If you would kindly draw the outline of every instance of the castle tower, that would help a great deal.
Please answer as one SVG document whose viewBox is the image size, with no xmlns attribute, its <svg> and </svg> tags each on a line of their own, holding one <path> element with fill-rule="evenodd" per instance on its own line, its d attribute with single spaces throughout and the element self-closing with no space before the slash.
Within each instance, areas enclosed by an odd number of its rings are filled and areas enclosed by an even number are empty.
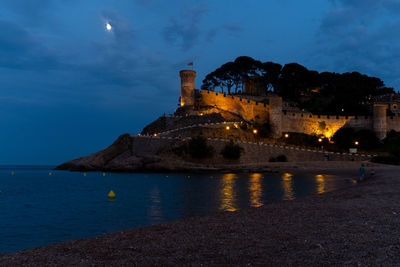
<svg viewBox="0 0 400 267">
<path fill-rule="evenodd" d="M 387 113 L 386 115 L 387 105 L 385 104 L 376 104 L 376 102 L 373 106 L 373 130 L 377 136 L 380 140 L 384 139 L 386 137 L 387 129 Z"/>
<path fill-rule="evenodd" d="M 182 70 L 181 72 L 180 70 L 181 84 L 181 107 L 186 106 L 193 106 L 195 101 L 195 97 L 194 93 L 195 87 L 195 80 L 196 72 L 192 70 Z"/>
<path fill-rule="evenodd" d="M 273 137 L 276 138 L 280 138 L 282 135 L 282 109 L 283 105 L 282 98 L 278 96 L 273 96 L 269 98 L 269 119 L 271 127 Z"/>
</svg>

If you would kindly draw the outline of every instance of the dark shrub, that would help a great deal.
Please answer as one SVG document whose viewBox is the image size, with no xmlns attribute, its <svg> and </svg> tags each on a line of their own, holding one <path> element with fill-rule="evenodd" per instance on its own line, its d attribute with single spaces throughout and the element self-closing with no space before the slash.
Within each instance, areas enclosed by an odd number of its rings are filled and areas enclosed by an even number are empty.
<svg viewBox="0 0 400 267">
<path fill-rule="evenodd" d="M 333 141 L 340 147 L 344 149 L 347 149 L 351 147 L 354 147 L 355 134 L 355 130 L 353 128 L 347 127 L 343 127 L 336 131 L 332 138 L 332 142 Z"/>
<path fill-rule="evenodd" d="M 396 165 L 400 165 L 400 158 L 393 156 L 376 156 L 371 159 L 371 162 L 386 164 Z"/>
<path fill-rule="evenodd" d="M 270 137 L 271 135 L 271 126 L 269 122 L 265 122 L 267 123 L 264 123 L 255 127 L 259 129 L 258 132 L 260 137 L 265 138 Z"/>
<path fill-rule="evenodd" d="M 225 147 L 221 150 L 221 154 L 222 154 L 224 158 L 231 159 L 239 159 L 243 150 L 243 148 L 242 147 L 238 145 L 233 143 L 233 141 L 230 141 L 229 143 L 225 145 Z"/>
<path fill-rule="evenodd" d="M 359 143 L 359 147 L 362 149 L 367 150 L 372 150 L 378 148 L 380 144 L 380 142 L 376 135 L 372 130 L 366 129 L 361 129 L 355 133 L 355 141 L 356 139 Z"/>
<path fill-rule="evenodd" d="M 207 141 L 205 137 L 201 136 L 196 136 L 198 137 L 194 137 L 189 141 L 188 150 L 189 154 L 194 158 L 205 158 L 210 157 L 213 155 L 214 151 L 213 147 L 208 145 L 207 146 Z"/>
<path fill-rule="evenodd" d="M 280 155 L 276 157 L 271 157 L 269 160 L 269 162 L 287 162 L 287 157 L 284 155 Z"/>
<path fill-rule="evenodd" d="M 292 144 L 300 146 L 316 146 L 318 143 L 318 137 L 314 135 L 310 135 L 302 133 L 289 132 L 288 134 L 289 136 L 288 138 L 284 138 L 282 139 L 285 143 Z"/>
<path fill-rule="evenodd" d="M 287 157 L 284 155 L 280 155 L 276 157 L 276 161 L 279 162 L 287 162 Z"/>
<path fill-rule="evenodd" d="M 386 151 L 393 155 L 397 157 L 400 157 L 400 132 L 397 132 L 393 130 L 392 130 L 388 132 L 386 137 L 383 141 L 383 145 Z"/>
<path fill-rule="evenodd" d="M 348 127 L 342 127 L 333 135 L 332 139 L 339 147 L 343 149 L 347 149 L 352 147 L 356 147 L 355 145 L 355 141 L 358 141 L 359 143 L 358 147 L 364 150 L 371 150 L 376 149 L 380 146 L 380 142 L 375 133 L 368 129 L 363 129 L 356 131 L 355 129 Z"/>
</svg>

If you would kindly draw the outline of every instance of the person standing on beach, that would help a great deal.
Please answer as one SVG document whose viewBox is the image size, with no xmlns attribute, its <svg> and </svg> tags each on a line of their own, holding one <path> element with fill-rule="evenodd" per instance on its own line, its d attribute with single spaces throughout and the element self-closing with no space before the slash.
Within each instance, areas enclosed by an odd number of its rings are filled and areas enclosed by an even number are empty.
<svg viewBox="0 0 400 267">
<path fill-rule="evenodd" d="M 359 170 L 359 179 L 361 182 L 364 178 L 365 173 L 365 169 L 363 164 L 361 164 L 361 166 Z"/>
<path fill-rule="evenodd" d="M 375 170 L 372 168 L 370 172 L 370 173 L 372 177 L 375 173 Z"/>
</svg>

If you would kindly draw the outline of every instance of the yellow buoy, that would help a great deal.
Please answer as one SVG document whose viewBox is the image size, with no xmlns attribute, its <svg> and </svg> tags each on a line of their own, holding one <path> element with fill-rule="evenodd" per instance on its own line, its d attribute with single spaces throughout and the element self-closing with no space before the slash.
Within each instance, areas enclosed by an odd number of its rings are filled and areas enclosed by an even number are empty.
<svg viewBox="0 0 400 267">
<path fill-rule="evenodd" d="M 106 173 L 104 172 L 101 174 L 104 176 L 106 176 Z"/>
<path fill-rule="evenodd" d="M 85 173 L 84 171 L 83 176 L 86 176 L 86 172 Z"/>
<path fill-rule="evenodd" d="M 108 193 L 108 198 L 111 199 L 115 199 L 116 196 L 113 190 L 109 190 L 111 191 Z"/>
<path fill-rule="evenodd" d="M 51 174 L 53 173 L 49 172 L 49 176 L 53 175 Z"/>
<path fill-rule="evenodd" d="M 11 175 L 14 176 L 14 172 L 12 170 Z"/>
</svg>

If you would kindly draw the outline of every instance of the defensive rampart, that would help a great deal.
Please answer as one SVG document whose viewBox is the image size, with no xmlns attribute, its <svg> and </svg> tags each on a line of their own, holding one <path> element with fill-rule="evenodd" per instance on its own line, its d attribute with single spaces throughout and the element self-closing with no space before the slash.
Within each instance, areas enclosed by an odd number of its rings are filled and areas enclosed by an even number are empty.
<svg viewBox="0 0 400 267">
<path fill-rule="evenodd" d="M 357 129 L 369 129 L 374 131 L 380 139 L 384 138 L 387 131 L 392 130 L 400 131 L 400 116 L 386 116 L 386 106 L 382 105 L 374 104 L 373 116 L 342 116 L 314 115 L 310 113 L 292 112 L 287 112 L 282 110 L 282 99 L 279 97 L 271 97 L 268 104 L 236 96 L 228 95 L 205 90 L 201 92 L 200 106 L 215 106 L 221 109 L 240 115 L 243 119 L 260 123 L 267 121 L 270 123 L 274 137 L 281 137 L 283 132 L 296 132 L 310 134 L 321 134 L 327 137 L 331 137 L 336 131 L 342 127 L 351 127 Z"/>
<path fill-rule="evenodd" d="M 346 116 L 340 116 L 318 115 L 313 115 L 309 113 L 296 113 L 282 112 L 282 132 L 299 132 L 309 134 L 322 134 L 327 137 L 331 137 L 337 130 L 344 126 L 351 127 L 357 129 L 367 128 L 368 129 L 372 129 L 372 125 L 373 121 L 372 117 L 366 116 L 368 117 Z"/>
<path fill-rule="evenodd" d="M 226 163 L 237 164 L 244 164 L 249 165 L 259 163 L 268 164 L 271 157 L 276 157 L 280 155 L 285 155 L 289 162 L 323 161 L 327 160 L 334 161 L 342 161 L 357 160 L 355 161 L 369 160 L 372 155 L 365 155 L 342 153 L 338 153 L 287 146 L 273 144 L 250 142 L 235 142 L 238 144 L 244 149 L 241 158 L 237 161 L 233 161 L 225 160 L 220 153 L 220 152 L 230 140 L 224 139 L 208 138 L 207 142 L 214 147 L 215 151 L 214 157 L 205 161 L 209 161 L 208 164 L 215 165 Z M 182 137 L 184 138 L 175 137 L 131 136 L 133 140 L 132 153 L 138 156 L 145 156 L 156 155 L 170 146 L 179 142 L 183 144 L 181 140 L 188 140 L 192 137 Z M 145 154 L 143 150 L 146 146 Z"/>
<path fill-rule="evenodd" d="M 391 130 L 400 131 L 400 114 L 397 114 L 393 116 L 388 116 L 387 119 L 387 129 Z"/>
<path fill-rule="evenodd" d="M 235 113 L 239 115 L 244 119 L 250 121 L 252 120 L 257 122 L 261 122 L 269 120 L 269 105 L 264 103 L 258 102 L 235 96 L 215 92 L 211 91 L 204 90 L 200 91 L 201 95 L 200 106 L 216 106 L 221 109 L 229 111 Z"/>
</svg>

